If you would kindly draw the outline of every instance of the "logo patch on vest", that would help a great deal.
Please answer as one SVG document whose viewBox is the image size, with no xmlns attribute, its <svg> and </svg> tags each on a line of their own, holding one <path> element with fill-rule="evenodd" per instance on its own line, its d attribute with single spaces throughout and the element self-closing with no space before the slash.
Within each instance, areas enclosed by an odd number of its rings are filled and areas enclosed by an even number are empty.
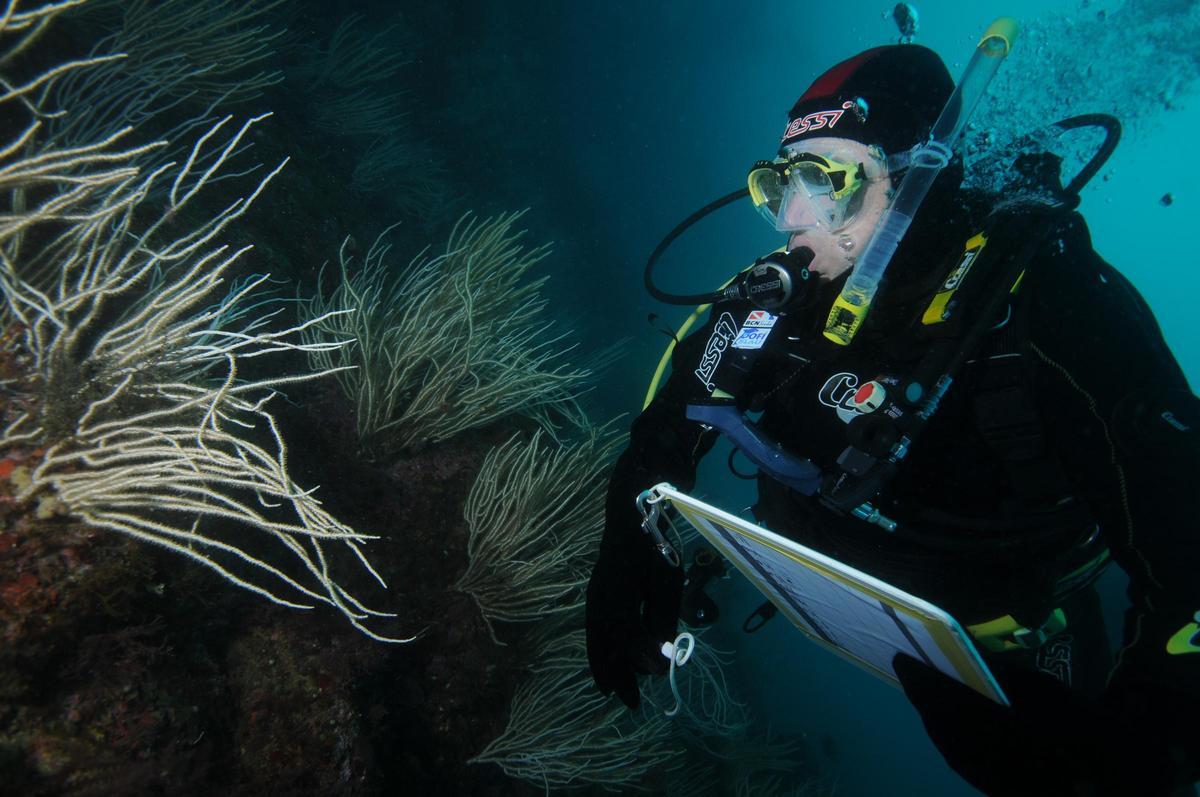
<svg viewBox="0 0 1200 797">
<path fill-rule="evenodd" d="M 1042 645 L 1037 651 L 1036 660 L 1037 669 L 1054 677 L 1065 685 L 1069 687 L 1072 681 L 1072 649 L 1073 637 L 1069 635 L 1060 635 Z"/>
<path fill-rule="evenodd" d="M 750 313 L 742 327 L 748 327 L 768 329 L 773 328 L 778 318 L 765 310 L 755 310 Z"/>
<path fill-rule="evenodd" d="M 1167 423 L 1178 431 L 1183 432 L 1189 432 L 1191 428 L 1181 421 L 1170 411 L 1163 411 L 1160 417 Z"/>
<path fill-rule="evenodd" d="M 765 343 L 769 334 L 770 330 L 750 327 L 743 327 L 737 336 L 731 344 L 733 348 L 744 349 L 760 349 Z"/>
<path fill-rule="evenodd" d="M 860 380 L 856 375 L 848 372 L 840 372 L 828 378 L 818 393 L 818 399 L 821 404 L 835 409 L 840 420 L 847 424 L 861 413 L 854 405 L 854 397 L 859 385 Z"/>
<path fill-rule="evenodd" d="M 759 349 L 764 345 L 778 318 L 765 310 L 756 310 L 750 312 L 743 324 L 741 329 L 737 336 L 731 344 L 733 348 L 744 349 Z"/>
<path fill-rule="evenodd" d="M 873 380 L 862 381 L 856 374 L 848 372 L 839 372 L 828 378 L 818 393 L 818 399 L 821 404 L 835 409 L 840 420 L 848 424 L 856 417 L 880 410 L 890 417 L 896 418 L 903 414 L 895 405 L 885 404 L 888 389 L 895 389 L 897 381 L 894 377 L 880 376 Z"/>
<path fill-rule="evenodd" d="M 693 372 L 710 391 L 715 389 L 712 379 L 720 363 L 723 354 L 738 335 L 738 327 L 731 313 L 725 312 L 719 318 L 707 343 L 699 367 Z"/>
<path fill-rule="evenodd" d="M 938 324 L 950 317 L 951 303 L 955 293 L 961 285 L 987 243 L 987 236 L 980 232 L 966 242 L 963 254 L 955 267 L 944 281 L 922 316 L 922 324 L 927 325 Z"/>
</svg>

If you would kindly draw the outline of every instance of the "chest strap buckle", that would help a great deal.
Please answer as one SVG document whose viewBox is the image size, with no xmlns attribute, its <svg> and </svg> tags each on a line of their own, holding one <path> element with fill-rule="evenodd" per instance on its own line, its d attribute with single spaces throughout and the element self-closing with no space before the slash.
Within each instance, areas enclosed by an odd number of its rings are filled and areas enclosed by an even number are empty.
<svg viewBox="0 0 1200 797">
<path fill-rule="evenodd" d="M 1065 630 L 1068 624 L 1062 608 L 1056 608 L 1051 612 L 1043 623 L 1035 628 L 1031 628 L 1021 625 L 1011 614 L 973 625 L 967 626 L 967 630 L 981 647 L 991 652 L 1004 652 L 1016 650 L 1036 650 L 1049 639 Z"/>
</svg>

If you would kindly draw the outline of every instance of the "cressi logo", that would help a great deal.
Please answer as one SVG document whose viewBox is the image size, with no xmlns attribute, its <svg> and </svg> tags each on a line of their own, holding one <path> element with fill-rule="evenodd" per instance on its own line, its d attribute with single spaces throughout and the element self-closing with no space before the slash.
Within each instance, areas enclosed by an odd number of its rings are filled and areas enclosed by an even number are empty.
<svg viewBox="0 0 1200 797">
<path fill-rule="evenodd" d="M 848 101 L 841 104 L 841 109 L 817 111 L 791 121 L 788 125 L 783 136 L 783 141 L 802 133 L 827 128 L 832 129 L 847 110 L 855 107 L 855 103 Z"/>
<path fill-rule="evenodd" d="M 965 252 L 962 259 L 959 264 L 943 283 L 941 291 L 951 291 L 957 289 L 973 264 L 980 250 L 975 249 Z"/>
<path fill-rule="evenodd" d="M 779 289 L 782 285 L 781 281 L 777 279 L 767 283 L 753 285 L 749 288 L 752 295 L 762 293 Z"/>
<path fill-rule="evenodd" d="M 723 354 L 738 335 L 738 327 L 732 315 L 725 311 L 719 318 L 707 343 L 699 367 L 693 372 L 710 391 L 715 388 L 712 379 L 720 363 Z"/>
<path fill-rule="evenodd" d="M 1164 421 L 1177 430 L 1182 432 L 1186 432 L 1190 431 L 1190 427 L 1181 421 L 1170 411 L 1164 411 L 1160 416 Z"/>
</svg>

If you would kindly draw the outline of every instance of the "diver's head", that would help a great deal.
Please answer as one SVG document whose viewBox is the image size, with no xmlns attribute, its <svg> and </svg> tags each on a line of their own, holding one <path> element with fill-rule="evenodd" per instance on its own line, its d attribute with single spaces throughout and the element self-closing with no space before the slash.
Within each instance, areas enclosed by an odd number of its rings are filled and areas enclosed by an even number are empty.
<svg viewBox="0 0 1200 797">
<path fill-rule="evenodd" d="M 852 267 L 888 205 L 896 173 L 908 163 L 903 155 L 925 139 L 954 89 L 954 81 L 938 55 L 923 46 L 907 44 L 870 49 L 827 70 L 804 93 L 791 109 L 776 161 L 756 163 L 748 178 L 751 196 L 759 210 L 780 231 L 789 233 L 789 249 L 804 245 L 816 253 L 809 270 L 830 280 Z"/>
</svg>

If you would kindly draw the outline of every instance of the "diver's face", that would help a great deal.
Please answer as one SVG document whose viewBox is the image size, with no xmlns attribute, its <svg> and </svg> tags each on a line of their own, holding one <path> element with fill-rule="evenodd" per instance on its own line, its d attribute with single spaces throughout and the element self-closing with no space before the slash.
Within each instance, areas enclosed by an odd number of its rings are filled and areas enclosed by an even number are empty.
<svg viewBox="0 0 1200 797">
<path fill-rule="evenodd" d="M 792 232 L 789 236 L 787 246 L 789 250 L 804 246 L 814 251 L 814 258 L 807 270 L 822 280 L 832 280 L 850 270 L 864 249 L 887 207 L 889 193 L 886 182 L 869 184 L 863 187 L 864 196 L 862 205 L 851 223 L 834 232 L 820 227 Z"/>
<path fill-rule="evenodd" d="M 886 194 L 882 188 L 871 186 L 867 190 L 873 193 L 878 191 L 879 197 L 873 197 L 852 225 L 837 233 L 831 233 L 819 229 L 792 233 L 788 239 L 787 248 L 791 250 L 802 246 L 811 249 L 815 255 L 807 270 L 822 280 L 832 280 L 850 270 L 865 247 L 886 206 Z"/>
<path fill-rule="evenodd" d="M 889 183 L 883 151 L 852 140 L 832 137 L 822 137 L 799 142 L 784 153 L 792 159 L 812 159 L 820 162 L 827 168 L 809 171 L 808 180 L 797 183 L 791 194 L 786 194 L 780 208 L 781 227 L 789 230 L 788 249 L 804 246 L 814 251 L 814 259 L 808 270 L 820 278 L 830 280 L 849 270 L 857 259 L 886 208 Z M 837 195 L 846 179 L 857 179 L 858 186 L 854 193 Z M 825 185 L 821 179 L 841 166 L 848 166 L 840 170 L 847 175 L 834 183 L 830 177 Z"/>
</svg>

